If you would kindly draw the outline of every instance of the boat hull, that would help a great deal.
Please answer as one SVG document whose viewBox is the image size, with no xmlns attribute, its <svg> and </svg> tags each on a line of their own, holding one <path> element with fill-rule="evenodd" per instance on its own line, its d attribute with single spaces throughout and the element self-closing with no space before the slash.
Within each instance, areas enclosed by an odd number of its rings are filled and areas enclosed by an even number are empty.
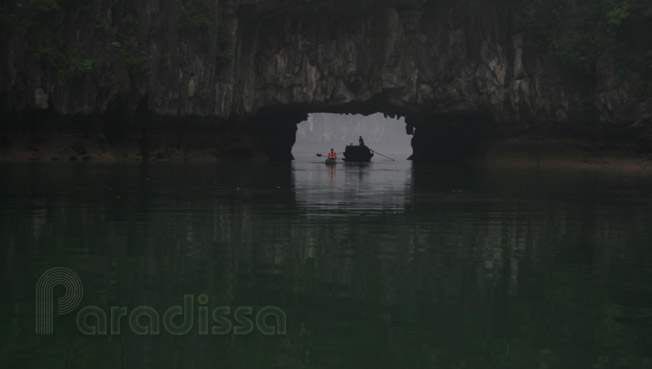
<svg viewBox="0 0 652 369">
<path fill-rule="evenodd" d="M 370 162 L 372 157 L 374 156 L 373 152 L 366 146 L 356 145 L 349 145 L 345 147 L 344 158 L 347 162 Z"/>
<path fill-rule="evenodd" d="M 325 161 L 325 164 L 328 165 L 334 165 L 336 164 L 336 160 L 331 158 L 327 158 Z"/>
</svg>

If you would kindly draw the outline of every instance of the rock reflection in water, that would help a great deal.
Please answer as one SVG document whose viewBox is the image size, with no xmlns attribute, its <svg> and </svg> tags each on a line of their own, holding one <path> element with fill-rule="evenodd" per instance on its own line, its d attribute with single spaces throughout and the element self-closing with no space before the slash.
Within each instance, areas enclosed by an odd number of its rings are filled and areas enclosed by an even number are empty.
<svg viewBox="0 0 652 369">
<path fill-rule="evenodd" d="M 338 166 L 332 174 L 323 164 L 240 166 L 103 166 L 3 166 L 1 177 L 0 240 L 3 245 L 0 324 L 5 340 L 0 352 L 1 367 L 53 367 L 76 366 L 113 367 L 404 367 L 481 368 L 494 367 L 650 367 L 652 274 L 649 179 L 585 174 L 485 172 L 375 163 L 367 167 Z M 288 334 L 280 336 L 199 335 L 196 328 L 184 336 L 136 336 L 123 327 L 124 335 L 86 337 L 76 330 L 74 314 L 56 316 L 54 337 L 34 336 L 34 285 L 40 273 L 55 265 L 74 269 L 84 281 L 84 305 L 166 308 L 181 304 L 184 294 L 209 295 L 209 306 L 282 306 L 288 317 Z"/>
</svg>

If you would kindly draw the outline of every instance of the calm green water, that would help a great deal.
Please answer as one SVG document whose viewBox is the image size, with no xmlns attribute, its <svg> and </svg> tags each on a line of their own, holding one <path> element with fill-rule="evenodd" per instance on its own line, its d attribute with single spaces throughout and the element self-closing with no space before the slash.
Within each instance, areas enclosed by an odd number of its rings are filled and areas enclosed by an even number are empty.
<svg viewBox="0 0 652 369">
<path fill-rule="evenodd" d="M 328 168 L 319 160 L 302 158 L 288 165 L 71 165 L 0 165 L 0 336 L 0 367 L 187 368 L 651 368 L 652 361 L 652 177 L 590 172 L 488 171 L 421 166 L 404 161 Z M 133 308 L 146 305 L 160 312 L 183 303 L 183 295 L 194 295 L 195 324 L 189 333 L 177 337 L 161 328 L 160 334 L 141 336 L 131 331 L 125 317 L 119 325 L 122 333 L 88 336 L 80 332 L 75 318 L 83 306 L 94 305 L 108 312 L 111 306 Z M 209 309 L 229 305 L 234 328 L 233 308 L 251 306 L 254 313 L 266 306 L 277 306 L 286 313 L 286 335 L 264 335 L 257 328 L 248 334 L 199 334 L 197 296 L 207 294 Z M 52 335 L 36 335 L 36 281 L 53 266 L 72 269 L 83 282 L 83 299 L 74 312 L 60 315 L 55 310 Z M 54 289 L 54 307 L 67 290 L 60 286 Z"/>
</svg>

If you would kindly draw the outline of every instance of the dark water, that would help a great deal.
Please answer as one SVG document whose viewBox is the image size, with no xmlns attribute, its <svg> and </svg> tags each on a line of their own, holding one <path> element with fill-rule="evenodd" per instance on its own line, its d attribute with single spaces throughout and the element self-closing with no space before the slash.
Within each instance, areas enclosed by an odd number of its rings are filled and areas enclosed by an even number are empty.
<svg viewBox="0 0 652 369">
<path fill-rule="evenodd" d="M 0 222 L 1 262 L 0 367 L 193 368 L 652 368 L 652 178 L 624 173 L 508 171 L 438 168 L 404 162 L 375 162 L 370 165 L 326 167 L 317 159 L 301 158 L 292 164 L 242 165 L 4 165 L 0 167 Z M 82 306 L 95 305 L 108 312 L 113 307 L 151 306 L 162 314 L 169 307 L 183 304 L 184 295 L 193 295 L 196 321 L 201 294 L 208 295 L 207 307 L 230 306 L 228 318 L 235 328 L 234 308 L 251 306 L 254 314 L 265 306 L 276 306 L 285 311 L 287 334 L 265 335 L 255 328 L 250 334 L 200 334 L 197 321 L 189 333 L 177 337 L 162 329 L 158 335 L 140 336 L 131 331 L 124 317 L 120 334 L 86 336 L 79 331 L 76 317 Z M 83 282 L 83 300 L 73 313 L 55 314 L 53 335 L 36 335 L 36 283 L 41 274 L 56 266 L 73 270 Z M 64 296 L 65 287 L 54 288 L 54 298 Z"/>
</svg>

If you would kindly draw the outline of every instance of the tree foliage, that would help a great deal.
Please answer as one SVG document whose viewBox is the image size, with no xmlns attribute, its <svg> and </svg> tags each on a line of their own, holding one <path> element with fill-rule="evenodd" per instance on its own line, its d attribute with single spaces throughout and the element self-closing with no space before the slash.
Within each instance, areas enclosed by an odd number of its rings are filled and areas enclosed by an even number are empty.
<svg viewBox="0 0 652 369">
<path fill-rule="evenodd" d="M 561 65 L 581 75 L 591 75 L 600 56 L 607 51 L 615 47 L 618 30 L 630 19 L 631 0 L 601 0 L 589 3 L 583 6 L 579 6 L 559 1 L 532 0 L 525 5 L 518 16 L 519 24 L 525 33 L 529 45 L 548 51 L 558 59 Z"/>
<path fill-rule="evenodd" d="M 182 30 L 193 30 L 198 31 L 204 34 L 210 33 L 213 25 L 211 19 L 211 10 L 209 4 L 204 0 L 192 0 L 185 8 L 181 14 L 179 21 L 179 28 Z"/>
<path fill-rule="evenodd" d="M 48 45 L 43 45 L 37 49 L 37 55 L 44 63 L 48 69 L 55 71 L 58 81 L 64 83 L 74 82 L 79 80 L 89 74 L 93 69 L 93 60 L 82 57 L 77 49 L 67 52 L 60 49 L 57 45 L 50 44 Z"/>
</svg>

